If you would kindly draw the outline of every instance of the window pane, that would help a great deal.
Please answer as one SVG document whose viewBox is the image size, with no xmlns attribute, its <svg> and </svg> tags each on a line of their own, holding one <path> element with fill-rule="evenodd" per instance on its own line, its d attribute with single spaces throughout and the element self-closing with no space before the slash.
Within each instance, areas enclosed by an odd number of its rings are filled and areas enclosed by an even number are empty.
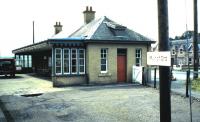
<svg viewBox="0 0 200 122">
<path fill-rule="evenodd" d="M 72 72 L 75 73 L 76 71 L 76 66 L 72 66 Z"/>
<path fill-rule="evenodd" d="M 84 66 L 80 66 L 80 70 L 79 68 L 80 72 L 84 72 Z"/>
<path fill-rule="evenodd" d="M 72 60 L 72 65 L 75 66 L 76 66 L 76 60 Z"/>
<path fill-rule="evenodd" d="M 61 71 L 61 67 L 56 67 L 56 73 L 60 73 Z"/>
<path fill-rule="evenodd" d="M 84 58 L 84 54 L 80 53 L 82 54 L 79 54 L 79 58 Z"/>
<path fill-rule="evenodd" d="M 29 55 L 29 67 L 32 67 L 32 57 L 33 56 Z"/>
<path fill-rule="evenodd" d="M 80 59 L 79 62 L 80 64 L 78 65 L 84 65 L 84 59 Z"/>
<path fill-rule="evenodd" d="M 101 59 L 101 64 L 106 64 L 106 59 Z"/>
<path fill-rule="evenodd" d="M 106 65 L 101 65 L 101 71 L 106 71 Z"/>
<path fill-rule="evenodd" d="M 83 48 L 82 50 L 81 48 L 79 51 L 80 54 L 83 54 L 84 52 Z"/>
<path fill-rule="evenodd" d="M 72 58 L 76 58 L 76 49 L 72 49 Z"/>
</svg>

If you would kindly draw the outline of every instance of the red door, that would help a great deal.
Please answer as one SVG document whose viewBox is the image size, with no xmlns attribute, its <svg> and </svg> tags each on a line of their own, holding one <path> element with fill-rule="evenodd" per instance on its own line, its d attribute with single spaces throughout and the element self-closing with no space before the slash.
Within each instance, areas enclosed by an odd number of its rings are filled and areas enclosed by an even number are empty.
<svg viewBox="0 0 200 122">
<path fill-rule="evenodd" d="M 117 58 L 117 78 L 118 82 L 125 82 L 126 80 L 126 56 L 124 55 L 118 55 Z"/>
</svg>

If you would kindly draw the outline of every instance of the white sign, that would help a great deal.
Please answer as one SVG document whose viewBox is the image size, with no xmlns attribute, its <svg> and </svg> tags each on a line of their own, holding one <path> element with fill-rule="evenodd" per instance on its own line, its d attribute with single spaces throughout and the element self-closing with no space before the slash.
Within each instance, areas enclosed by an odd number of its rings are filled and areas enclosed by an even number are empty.
<svg viewBox="0 0 200 122">
<path fill-rule="evenodd" d="M 147 52 L 147 65 L 151 65 L 164 66 L 171 66 L 171 55 L 170 51 L 164 51 L 160 52 Z"/>
</svg>

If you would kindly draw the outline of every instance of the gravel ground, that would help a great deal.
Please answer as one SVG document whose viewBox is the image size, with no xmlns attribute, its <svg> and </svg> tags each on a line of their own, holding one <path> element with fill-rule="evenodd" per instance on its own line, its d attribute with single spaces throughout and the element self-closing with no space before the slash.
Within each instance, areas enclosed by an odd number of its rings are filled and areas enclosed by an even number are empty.
<svg viewBox="0 0 200 122">
<path fill-rule="evenodd" d="M 19 93 L 15 94 L 15 90 L 11 89 L 13 91 L 7 93 L 13 93 L 9 95 L 4 91 L 4 95 L 0 95 L 0 106 L 4 113 L 7 119 L 11 121 L 20 122 L 61 122 L 71 121 L 76 122 L 138 122 L 159 122 L 159 91 L 152 88 L 145 87 L 138 85 L 128 84 L 123 85 L 117 85 L 95 86 L 77 86 L 71 87 L 61 88 L 62 90 L 51 88 L 45 90 L 37 90 L 41 93 L 43 91 L 43 95 L 28 97 L 21 96 L 27 89 Z M 173 94 L 171 97 L 172 122 L 190 122 L 189 113 L 189 102 L 188 98 L 185 98 L 178 95 Z M 193 122 L 200 122 L 200 102 L 193 100 Z M 17 80 L 11 83 L 12 79 L 9 83 L 16 85 Z M 40 80 L 39 86 L 44 81 Z M 29 86 L 32 82 L 29 78 Z M 6 89 L 2 89 L 0 85 L 0 91 Z M 32 80 L 36 81 L 34 78 Z M 33 86 L 36 87 L 37 85 Z"/>
<path fill-rule="evenodd" d="M 134 121 L 139 122 L 159 122 L 159 96 L 158 91 L 153 89 L 140 86 L 114 86 L 107 87 L 103 86 L 83 87 L 74 87 L 67 91 L 63 91 L 47 93 L 40 96 L 34 97 L 12 96 L 0 96 L 1 101 L 9 112 L 10 119 L 19 122 L 25 121 L 30 122 L 38 121 L 39 122 L 45 122 L 49 121 L 52 122 L 59 121 L 90 122 L 130 122 Z M 189 115 L 189 108 L 188 99 L 177 95 L 172 95 L 172 122 L 187 122 L 190 120 Z M 193 101 L 193 118 L 194 122 L 200 121 L 200 102 Z"/>
</svg>

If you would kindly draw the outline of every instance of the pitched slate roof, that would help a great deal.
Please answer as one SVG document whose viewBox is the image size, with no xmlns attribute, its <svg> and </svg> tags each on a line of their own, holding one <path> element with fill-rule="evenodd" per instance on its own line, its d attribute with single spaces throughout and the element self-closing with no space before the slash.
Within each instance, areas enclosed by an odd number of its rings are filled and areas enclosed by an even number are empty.
<svg viewBox="0 0 200 122">
<path fill-rule="evenodd" d="M 94 20 L 87 24 L 82 26 L 77 30 L 73 33 L 67 37 L 62 37 L 63 39 L 66 38 L 77 38 L 85 40 L 108 40 L 125 41 L 134 41 L 149 42 L 153 43 L 154 41 L 138 33 L 131 30 L 126 27 L 115 22 L 109 19 L 105 16 L 96 20 Z M 54 36 L 53 39 L 61 39 L 61 37 L 57 38 L 58 37 Z"/>
</svg>

